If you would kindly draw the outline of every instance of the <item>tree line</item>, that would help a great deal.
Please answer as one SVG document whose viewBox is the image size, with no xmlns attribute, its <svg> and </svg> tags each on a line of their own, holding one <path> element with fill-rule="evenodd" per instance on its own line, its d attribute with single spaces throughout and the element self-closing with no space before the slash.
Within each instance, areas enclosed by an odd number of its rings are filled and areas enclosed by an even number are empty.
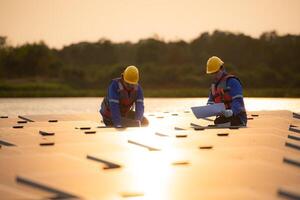
<svg viewBox="0 0 300 200">
<path fill-rule="evenodd" d="M 245 88 L 282 88 L 297 89 L 300 85 L 300 35 L 285 35 L 279 36 L 275 31 L 263 33 L 259 38 L 253 38 L 244 34 L 219 31 L 211 33 L 205 32 L 189 42 L 181 40 L 175 41 L 166 41 L 155 38 L 143 39 L 135 43 L 129 42 L 116 43 L 106 39 L 101 39 L 96 42 L 81 42 L 65 46 L 61 49 L 49 48 L 46 43 L 42 42 L 12 46 L 7 43 L 7 37 L 0 36 L 0 80 L 16 83 L 31 82 L 56 82 L 74 88 L 84 89 L 88 88 L 104 90 L 112 78 L 118 77 L 124 68 L 129 65 L 136 65 L 140 70 L 142 84 L 144 88 L 161 89 L 190 87 L 195 88 L 208 88 L 210 83 L 210 77 L 205 74 L 205 67 L 207 59 L 211 56 L 216 55 L 222 58 L 228 71 L 240 77 Z"/>
</svg>

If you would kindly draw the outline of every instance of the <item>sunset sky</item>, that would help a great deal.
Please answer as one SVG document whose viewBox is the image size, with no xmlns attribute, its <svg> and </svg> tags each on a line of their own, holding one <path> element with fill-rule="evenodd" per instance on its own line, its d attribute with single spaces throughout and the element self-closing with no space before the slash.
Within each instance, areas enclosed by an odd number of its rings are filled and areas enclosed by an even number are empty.
<svg viewBox="0 0 300 200">
<path fill-rule="evenodd" d="M 60 48 L 71 43 L 83 41 L 96 41 L 102 38 L 106 38 L 116 42 L 125 41 L 129 40 L 135 42 L 143 38 L 147 38 L 156 35 L 167 41 L 181 39 L 188 41 L 198 36 L 203 32 L 207 31 L 211 32 L 217 29 L 225 31 L 241 32 L 254 37 L 258 37 L 264 31 L 276 30 L 280 34 L 300 34 L 300 0 L 168 0 L 75 0 L 0 0 L 0 36 L 7 36 L 9 44 L 15 45 L 43 40 L 51 47 Z"/>
</svg>

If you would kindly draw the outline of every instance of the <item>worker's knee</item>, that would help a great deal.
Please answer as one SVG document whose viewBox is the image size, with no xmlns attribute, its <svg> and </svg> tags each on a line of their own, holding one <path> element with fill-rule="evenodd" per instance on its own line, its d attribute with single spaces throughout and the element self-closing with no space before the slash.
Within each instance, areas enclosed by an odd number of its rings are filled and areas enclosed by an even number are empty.
<svg viewBox="0 0 300 200">
<path fill-rule="evenodd" d="M 100 115 L 101 113 L 103 123 L 107 126 L 113 126 L 113 123 L 111 119 L 106 117 L 103 115 L 102 114 L 100 111 Z"/>
</svg>

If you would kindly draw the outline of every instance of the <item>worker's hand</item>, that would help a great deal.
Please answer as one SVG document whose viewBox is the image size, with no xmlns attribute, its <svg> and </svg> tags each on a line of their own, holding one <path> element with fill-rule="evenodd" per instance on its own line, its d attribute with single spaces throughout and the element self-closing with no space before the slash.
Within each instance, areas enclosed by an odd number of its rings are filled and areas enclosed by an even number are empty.
<svg viewBox="0 0 300 200">
<path fill-rule="evenodd" d="M 222 115 L 226 117 L 227 118 L 231 117 L 233 115 L 233 111 L 231 109 L 227 109 L 223 111 L 222 110 Z"/>
<path fill-rule="evenodd" d="M 137 120 L 138 127 L 141 127 L 141 120 Z"/>
</svg>

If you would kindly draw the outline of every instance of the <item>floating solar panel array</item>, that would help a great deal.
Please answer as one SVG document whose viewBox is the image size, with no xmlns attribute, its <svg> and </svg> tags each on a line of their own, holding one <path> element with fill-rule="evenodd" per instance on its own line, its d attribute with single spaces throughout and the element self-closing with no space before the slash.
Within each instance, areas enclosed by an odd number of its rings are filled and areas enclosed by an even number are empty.
<svg viewBox="0 0 300 200">
<path fill-rule="evenodd" d="M 286 111 L 263 111 L 248 114 L 248 127 L 228 126 L 213 126 L 213 118 L 195 119 L 190 111 L 183 112 L 166 112 L 146 113 L 150 123 L 149 127 L 116 129 L 105 127 L 97 113 L 93 114 L 59 115 L 22 115 L 16 118 L 8 116 L 0 116 L 0 199 L 146 199 L 179 200 L 186 199 L 190 200 L 209 199 L 300 199 L 300 120 L 299 114 Z"/>
</svg>

